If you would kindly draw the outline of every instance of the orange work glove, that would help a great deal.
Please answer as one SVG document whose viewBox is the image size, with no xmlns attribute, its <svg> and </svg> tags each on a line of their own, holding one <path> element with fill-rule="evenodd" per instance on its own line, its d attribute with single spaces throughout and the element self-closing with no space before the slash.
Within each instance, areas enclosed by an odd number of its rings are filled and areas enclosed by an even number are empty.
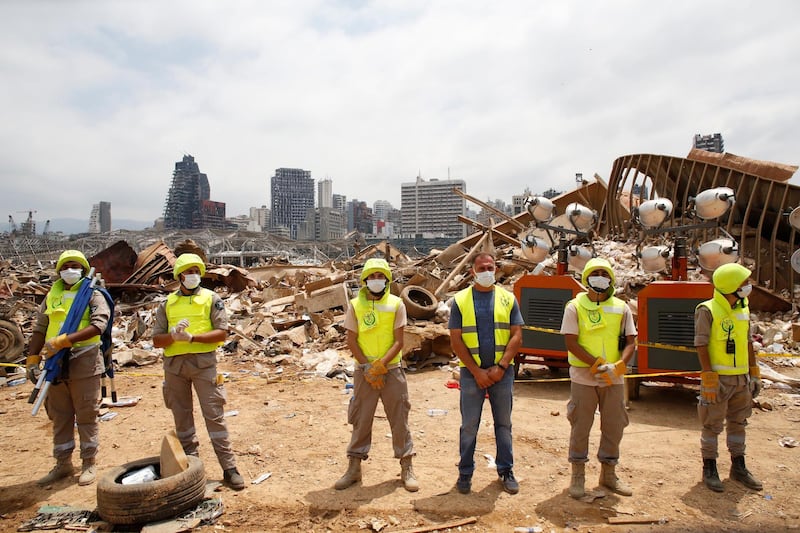
<svg viewBox="0 0 800 533">
<path fill-rule="evenodd" d="M 370 364 L 366 370 L 364 375 L 365 379 L 374 389 L 379 390 L 384 389 L 386 375 L 388 371 L 382 361 L 379 359 Z"/>
<path fill-rule="evenodd" d="M 602 357 L 598 357 L 590 368 L 590 373 L 594 376 L 598 371 L 599 367 L 606 364 L 606 360 Z"/>
<path fill-rule="evenodd" d="M 701 395 L 703 400 L 707 403 L 712 404 L 716 403 L 719 391 L 719 373 L 712 371 L 701 372 Z"/>
<path fill-rule="evenodd" d="M 46 356 L 53 355 L 62 349 L 72 347 L 73 345 L 66 334 L 60 334 L 46 342 L 45 346 L 43 347 L 42 354 Z"/>
<path fill-rule="evenodd" d="M 621 359 L 613 365 L 613 373 L 618 377 L 624 376 L 627 372 L 627 366 L 625 362 Z"/>
</svg>

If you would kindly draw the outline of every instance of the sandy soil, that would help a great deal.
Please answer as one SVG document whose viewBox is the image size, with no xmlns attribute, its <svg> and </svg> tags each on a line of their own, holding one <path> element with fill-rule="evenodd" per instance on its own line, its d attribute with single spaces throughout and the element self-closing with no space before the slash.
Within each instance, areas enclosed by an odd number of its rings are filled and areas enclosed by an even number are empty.
<svg viewBox="0 0 800 533">
<path fill-rule="evenodd" d="M 642 387 L 640 399 L 630 405 L 631 422 L 623 440 L 619 473 L 636 491 L 630 498 L 610 494 L 589 503 L 571 499 L 566 492 L 570 477 L 566 449 L 569 426 L 565 416 L 569 383 L 516 382 L 514 425 L 515 471 L 522 488 L 517 496 L 504 493 L 483 454 L 495 454 L 488 402 L 478 443 L 477 464 L 472 495 L 459 495 L 454 488 L 458 450 L 458 391 L 444 387 L 451 373 L 437 368 L 408 374 L 412 406 L 410 421 L 418 454 L 414 466 L 422 487 L 418 493 L 406 493 L 399 480 L 399 463 L 392 456 L 388 425 L 380 409 L 375 423 L 372 456 L 364 464 L 364 483 L 340 492 L 331 487 L 346 467 L 345 449 L 351 432 L 346 422 L 347 392 L 342 381 L 286 371 L 282 381 L 271 383 L 251 375 L 252 363 L 238 363 L 229 355 L 220 364 L 230 374 L 228 411 L 239 411 L 227 420 L 241 469 L 249 484 L 243 492 L 218 489 L 226 510 L 213 527 L 224 531 L 341 531 L 366 530 L 403 531 L 465 517 L 477 517 L 476 523 L 460 527 L 464 531 L 511 531 L 518 526 L 539 526 L 544 531 L 779 531 L 800 529 L 800 448 L 782 447 L 778 441 L 783 435 L 800 439 L 800 399 L 784 391 L 769 389 L 762 396 L 774 406 L 772 411 L 755 410 L 748 434 L 748 466 L 764 483 L 764 492 L 753 492 L 728 479 L 729 458 L 724 453 L 719 464 L 726 492 L 714 494 L 702 485 L 695 392 L 686 387 Z M 41 489 L 34 482 L 52 467 L 50 425 L 44 411 L 32 418 L 27 400 L 30 384 L 0 389 L 0 449 L 0 531 L 13 531 L 45 504 L 96 507 L 96 485 L 78 487 L 76 477 Z M 158 454 L 162 437 L 172 426 L 171 415 L 162 404 L 160 365 L 117 373 L 117 387 L 121 396 L 142 396 L 138 406 L 115 409 L 120 415 L 101 424 L 100 473 L 125 462 Z M 220 480 L 222 474 L 200 421 L 201 453 L 210 480 Z M 611 526 L 607 517 L 664 519 L 658 524 Z M 593 460 L 587 468 L 587 488 L 595 488 L 599 465 Z M 268 471 L 272 477 L 255 486 L 248 482 Z M 431 407 L 449 411 L 444 417 L 428 417 Z M 599 422 L 592 431 L 592 450 L 596 450 Z M 780 369 L 797 377 L 800 368 Z"/>
</svg>

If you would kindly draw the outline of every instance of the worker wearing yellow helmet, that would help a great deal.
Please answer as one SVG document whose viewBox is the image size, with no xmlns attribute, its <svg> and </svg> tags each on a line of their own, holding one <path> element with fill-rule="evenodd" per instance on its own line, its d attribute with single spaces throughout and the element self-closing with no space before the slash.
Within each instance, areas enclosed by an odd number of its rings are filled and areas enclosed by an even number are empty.
<svg viewBox="0 0 800 533">
<path fill-rule="evenodd" d="M 206 267 L 202 258 L 192 252 L 178 256 L 173 268 L 173 277 L 180 282 L 179 289 L 171 294 L 157 309 L 153 334 L 153 345 L 164 350 L 163 362 L 165 374 L 163 395 L 166 405 L 172 412 L 177 434 L 186 455 L 197 455 L 199 443 L 194 424 L 192 387 L 196 391 L 212 446 L 223 471 L 223 482 L 234 490 L 242 490 L 245 486 L 244 479 L 238 471 L 224 416 L 226 396 L 222 379 L 217 379 L 216 350 L 227 339 L 228 319 L 222 300 L 215 292 L 200 286 Z"/>
<path fill-rule="evenodd" d="M 727 425 L 727 447 L 731 457 L 730 477 L 753 490 L 762 490 L 762 483 L 751 474 L 745 464 L 745 428 L 752 411 L 752 401 L 761 391 L 761 379 L 750 334 L 749 296 L 752 290 L 749 269 L 737 263 L 729 263 L 716 268 L 712 277 L 714 288 L 713 297 L 698 305 L 695 312 L 695 331 L 694 344 L 697 349 L 701 370 L 701 392 L 698 405 L 698 413 L 702 428 L 700 444 L 703 463 L 703 481 L 708 488 L 716 492 L 724 491 L 717 469 L 718 436 Z"/>
<path fill-rule="evenodd" d="M 29 344 L 29 355 L 27 361 L 29 380 L 38 381 L 40 361 L 68 348 L 60 374 L 50 387 L 45 402 L 47 413 L 53 424 L 53 455 L 57 463 L 48 474 L 36 482 L 43 487 L 73 475 L 72 455 L 75 447 L 74 431 L 77 426 L 80 443 L 81 471 L 78 481 L 79 485 L 90 485 L 96 478 L 96 460 L 99 444 L 99 430 L 98 421 L 101 392 L 101 377 L 105 369 L 100 336 L 111 319 L 110 307 L 99 291 L 92 291 L 88 305 L 75 332 L 62 332 L 62 328 L 79 288 L 90 281 L 86 278 L 90 267 L 85 255 L 78 250 L 65 250 L 58 258 L 55 269 L 59 276 L 46 296 L 37 316 Z"/>
<path fill-rule="evenodd" d="M 582 498 L 585 493 L 585 464 L 588 460 L 589 435 L 595 418 L 595 412 L 599 408 L 601 423 L 601 438 L 597 456 L 601 464 L 600 484 L 609 488 L 619 495 L 632 496 L 632 489 L 622 480 L 616 474 L 624 428 L 628 425 L 623 381 L 627 366 L 633 356 L 637 330 L 627 303 L 615 296 L 615 274 L 608 260 L 594 257 L 586 263 L 582 273 L 582 283 L 588 291 L 580 293 L 565 306 L 561 329 L 567 347 L 571 381 L 567 415 L 571 426 L 568 459 L 572 467 L 571 483 L 568 492 L 572 498 Z"/>
<path fill-rule="evenodd" d="M 361 461 L 367 459 L 371 447 L 373 422 L 378 400 L 382 402 L 391 428 L 394 457 L 400 459 L 401 479 L 405 489 L 411 492 L 419 490 L 419 485 L 412 468 L 412 459 L 415 453 L 408 421 L 410 406 L 407 383 L 401 364 L 404 330 L 407 321 L 405 305 L 401 299 L 390 293 L 389 286 L 392 276 L 389 264 L 383 258 L 369 258 L 364 265 L 360 277 L 362 285 L 357 296 L 350 301 L 344 322 L 347 344 L 356 362 L 353 378 L 354 393 L 351 398 L 348 410 L 348 422 L 352 423 L 353 429 L 347 452 L 349 462 L 347 472 L 334 484 L 337 490 L 345 489 L 362 479 Z"/>
</svg>

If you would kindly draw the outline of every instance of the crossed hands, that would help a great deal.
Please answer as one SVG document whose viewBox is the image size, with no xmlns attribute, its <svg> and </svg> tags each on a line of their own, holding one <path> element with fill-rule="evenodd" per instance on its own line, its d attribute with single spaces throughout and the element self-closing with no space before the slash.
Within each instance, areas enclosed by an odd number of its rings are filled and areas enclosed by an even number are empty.
<svg viewBox="0 0 800 533">
<path fill-rule="evenodd" d="M 623 376 L 624 376 L 627 370 L 627 364 L 621 359 L 614 364 L 602 363 L 592 367 L 594 370 L 592 373 L 597 381 L 610 387 L 616 381 Z M 598 359 L 600 362 L 602 359 Z"/>
<path fill-rule="evenodd" d="M 381 359 L 377 359 L 374 361 L 365 365 L 364 366 L 364 378 L 370 385 L 373 389 L 380 390 L 384 388 L 386 376 L 388 371 Z"/>
<path fill-rule="evenodd" d="M 189 325 L 189 321 L 186 319 L 181 319 L 177 325 L 170 329 L 169 333 L 171 334 L 172 338 L 174 342 L 181 341 L 190 342 L 193 337 L 186 329 Z"/>
</svg>

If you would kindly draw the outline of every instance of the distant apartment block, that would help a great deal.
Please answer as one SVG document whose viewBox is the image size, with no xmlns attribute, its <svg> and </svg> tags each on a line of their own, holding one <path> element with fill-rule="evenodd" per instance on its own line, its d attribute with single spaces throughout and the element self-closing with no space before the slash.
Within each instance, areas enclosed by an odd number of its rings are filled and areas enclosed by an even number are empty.
<svg viewBox="0 0 800 533">
<path fill-rule="evenodd" d="M 252 207 L 249 210 L 250 219 L 251 219 L 257 224 L 260 229 L 256 230 L 259 231 L 265 232 L 269 229 L 270 215 L 270 210 L 264 204 L 260 208 Z"/>
<path fill-rule="evenodd" d="M 169 190 L 164 209 L 164 229 L 200 229 L 204 228 L 221 229 L 228 227 L 225 217 L 225 203 L 210 200 L 210 187 L 207 175 L 199 171 L 199 167 L 193 156 L 186 154 L 180 162 L 176 162 L 171 186 Z"/>
<path fill-rule="evenodd" d="M 310 171 L 292 168 L 278 168 L 271 180 L 271 211 L 270 232 L 284 226 L 288 231 L 290 238 L 297 239 L 300 227 L 305 223 L 309 209 L 314 209 L 314 182 Z"/>
<path fill-rule="evenodd" d="M 695 148 L 711 152 L 722 153 L 724 152 L 724 142 L 721 133 L 713 133 L 715 134 L 705 135 L 697 134 L 694 136 L 693 143 L 694 148 Z"/>
<path fill-rule="evenodd" d="M 354 229 L 364 234 L 368 234 L 372 232 L 373 226 L 373 213 L 365 201 L 361 201 L 354 199 L 347 203 L 348 232 Z"/>
<path fill-rule="evenodd" d="M 93 204 L 90 215 L 88 232 L 91 234 L 105 233 L 111 231 L 111 202 L 102 201 L 97 204 Z"/>
<path fill-rule="evenodd" d="M 345 232 L 344 212 L 328 207 L 321 208 L 310 209 L 307 214 L 306 222 L 301 228 L 299 235 L 299 240 L 327 241 L 343 239 Z"/>
<path fill-rule="evenodd" d="M 343 223 L 346 231 L 353 230 L 348 216 L 347 203 L 346 195 L 336 194 L 332 194 L 332 207 L 337 210 L 343 213 Z"/>
<path fill-rule="evenodd" d="M 318 191 L 318 196 L 317 207 L 322 208 L 333 208 L 333 203 L 332 180 L 328 178 L 321 180 L 317 183 Z"/>
<path fill-rule="evenodd" d="M 440 234 L 454 238 L 462 238 L 466 236 L 466 226 L 456 218 L 465 213 L 466 201 L 453 192 L 454 187 L 466 192 L 465 182 L 461 180 L 448 179 L 444 180 L 436 179 L 425 180 L 418 176 L 415 182 L 401 184 L 402 235 Z"/>
</svg>

